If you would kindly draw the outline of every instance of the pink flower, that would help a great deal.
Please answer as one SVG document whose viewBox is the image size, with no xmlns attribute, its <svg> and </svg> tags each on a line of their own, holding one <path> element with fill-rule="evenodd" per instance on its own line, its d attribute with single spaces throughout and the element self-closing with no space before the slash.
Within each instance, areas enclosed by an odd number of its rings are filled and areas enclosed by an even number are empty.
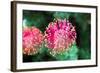
<svg viewBox="0 0 100 73">
<path fill-rule="evenodd" d="M 27 55 L 32 55 L 37 53 L 39 48 L 41 47 L 43 39 L 43 36 L 40 30 L 37 28 L 33 26 L 34 27 L 27 27 L 23 28 L 23 33 L 22 31 L 23 37 L 22 35 L 23 41 L 22 39 L 23 43 L 23 53 Z"/>
<path fill-rule="evenodd" d="M 65 20 L 58 19 L 53 22 L 49 23 L 49 25 L 46 29 L 45 33 L 45 37 L 46 47 L 47 47 L 52 51 L 58 53 L 56 52 L 61 52 L 67 49 L 75 42 L 76 38 L 76 33 L 75 28 L 68 20 L 64 19 Z"/>
</svg>

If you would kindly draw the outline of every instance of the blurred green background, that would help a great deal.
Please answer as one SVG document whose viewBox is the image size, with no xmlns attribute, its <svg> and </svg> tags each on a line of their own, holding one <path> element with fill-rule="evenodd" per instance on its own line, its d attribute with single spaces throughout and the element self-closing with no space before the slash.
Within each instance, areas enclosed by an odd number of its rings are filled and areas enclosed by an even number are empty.
<svg viewBox="0 0 100 73">
<path fill-rule="evenodd" d="M 76 27 L 77 37 L 76 41 L 76 45 L 78 49 L 77 58 L 78 60 L 87 59 L 91 59 L 91 14 L 89 13 L 83 13 L 67 12 L 62 12 L 58 11 L 60 12 L 56 11 L 58 12 L 54 11 L 37 11 L 27 10 L 23 10 L 23 26 L 35 26 L 41 30 L 43 34 L 44 32 L 46 29 L 46 28 L 50 22 L 51 22 L 55 19 L 59 18 L 61 19 L 65 19 L 65 18 L 69 20 L 72 24 L 72 25 Z M 44 47 L 43 49 L 42 47 L 42 51 L 40 48 L 40 53 L 32 56 L 23 55 L 23 62 L 28 62 L 43 61 L 55 61 L 58 59 L 54 57 L 52 57 L 49 53 L 48 55 L 48 51 L 46 47 Z M 61 57 L 63 57 L 62 55 Z"/>
</svg>

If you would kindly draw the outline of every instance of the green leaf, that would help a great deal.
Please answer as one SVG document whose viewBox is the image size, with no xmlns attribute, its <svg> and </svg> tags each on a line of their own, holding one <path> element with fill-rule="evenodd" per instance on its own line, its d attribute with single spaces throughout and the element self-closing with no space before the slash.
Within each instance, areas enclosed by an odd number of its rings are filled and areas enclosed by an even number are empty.
<svg viewBox="0 0 100 73">
<path fill-rule="evenodd" d="M 73 44 L 69 51 L 68 50 L 69 54 L 69 58 L 70 60 L 74 60 L 78 59 L 78 49 L 76 45 L 77 44 Z"/>
<path fill-rule="evenodd" d="M 68 19 L 71 13 L 61 12 L 55 12 L 53 16 L 56 18 L 62 19 L 66 19 L 64 18 Z"/>
<path fill-rule="evenodd" d="M 79 59 L 90 59 L 91 57 L 91 51 L 90 53 L 89 49 L 84 48 L 80 48 L 79 53 Z"/>
<path fill-rule="evenodd" d="M 63 51 L 65 52 L 58 53 L 54 55 L 51 56 L 53 56 L 58 60 L 77 60 L 78 58 L 78 49 L 76 45 L 77 44 L 73 44 L 69 49 L 70 50 Z"/>
</svg>

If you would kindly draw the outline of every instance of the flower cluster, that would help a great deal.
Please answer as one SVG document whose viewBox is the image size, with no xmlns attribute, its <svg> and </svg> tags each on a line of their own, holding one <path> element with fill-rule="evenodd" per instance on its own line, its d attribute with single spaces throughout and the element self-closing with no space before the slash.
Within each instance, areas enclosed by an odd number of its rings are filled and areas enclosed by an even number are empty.
<svg viewBox="0 0 100 73">
<path fill-rule="evenodd" d="M 69 47 L 75 42 L 76 38 L 76 34 L 75 27 L 68 21 L 70 20 L 63 19 L 65 20 L 58 19 L 57 20 L 53 20 L 55 21 L 48 24 L 50 25 L 46 28 L 45 34 L 45 38 L 46 46 L 47 47 L 51 50 L 52 53 L 60 53 L 66 50 L 68 50 Z"/>
<path fill-rule="evenodd" d="M 37 53 L 42 44 L 43 40 L 43 36 L 40 30 L 37 28 L 33 26 L 31 27 L 24 27 L 23 29 L 23 33 L 22 31 L 23 37 L 22 35 L 23 41 L 22 39 L 23 43 L 23 53 L 27 55 L 32 55 Z"/>
<path fill-rule="evenodd" d="M 23 27 L 23 41 L 22 39 L 23 43 L 23 53 L 27 55 L 31 55 L 36 54 L 39 50 L 39 49 L 41 46 L 43 42 L 43 38 L 44 39 L 45 45 L 51 52 L 49 53 L 56 53 L 54 54 L 59 53 L 61 53 L 67 50 L 75 43 L 76 38 L 76 34 L 75 27 L 68 21 L 70 20 L 63 19 L 65 20 L 58 19 L 56 20 L 52 21 L 54 22 L 49 23 L 48 27 L 46 29 L 44 37 L 42 33 L 38 28 L 37 28 L 33 26 L 31 27 Z"/>
</svg>

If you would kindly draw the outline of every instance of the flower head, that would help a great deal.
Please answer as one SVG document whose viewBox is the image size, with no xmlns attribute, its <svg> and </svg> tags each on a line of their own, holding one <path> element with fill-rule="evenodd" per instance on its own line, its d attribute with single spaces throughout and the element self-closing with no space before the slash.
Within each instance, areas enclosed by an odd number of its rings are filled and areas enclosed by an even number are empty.
<svg viewBox="0 0 100 73">
<path fill-rule="evenodd" d="M 24 27 L 23 29 L 23 33 L 22 31 L 23 37 L 22 35 L 23 41 L 22 39 L 23 43 L 23 53 L 27 55 L 32 55 L 37 53 L 39 48 L 41 47 L 43 39 L 43 36 L 40 30 L 37 28 L 33 26 L 34 27 Z"/>
<path fill-rule="evenodd" d="M 76 34 L 75 27 L 68 21 L 70 20 L 63 19 L 65 20 L 58 19 L 53 22 L 49 23 L 49 25 L 46 29 L 45 33 L 45 37 L 46 47 L 48 47 L 52 52 L 57 53 L 61 52 L 68 49 L 75 41 L 76 39 Z"/>
</svg>

